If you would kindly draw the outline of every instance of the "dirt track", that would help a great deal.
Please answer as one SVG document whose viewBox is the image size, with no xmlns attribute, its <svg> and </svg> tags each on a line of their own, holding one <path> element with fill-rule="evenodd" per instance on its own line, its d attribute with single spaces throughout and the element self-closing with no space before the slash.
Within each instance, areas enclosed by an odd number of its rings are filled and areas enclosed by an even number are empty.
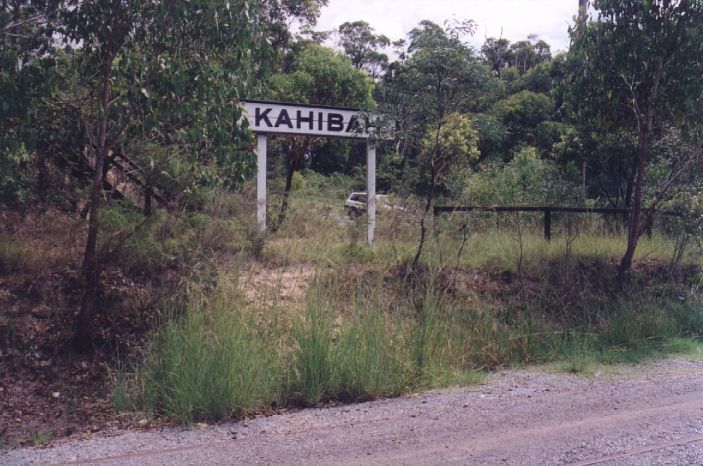
<svg viewBox="0 0 703 466">
<path fill-rule="evenodd" d="M 396 399 L 325 409 L 317 409 L 192 430 L 175 429 L 156 432 L 130 432 L 114 437 L 98 437 L 81 441 L 69 441 L 47 449 L 21 449 L 0 455 L 1 464 L 49 463 L 100 464 L 527 464 L 589 464 L 602 461 L 606 464 L 703 464 L 703 359 L 682 357 L 585 377 L 544 372 L 538 369 L 511 371 L 492 375 L 484 384 L 460 389 L 437 391 Z"/>
</svg>

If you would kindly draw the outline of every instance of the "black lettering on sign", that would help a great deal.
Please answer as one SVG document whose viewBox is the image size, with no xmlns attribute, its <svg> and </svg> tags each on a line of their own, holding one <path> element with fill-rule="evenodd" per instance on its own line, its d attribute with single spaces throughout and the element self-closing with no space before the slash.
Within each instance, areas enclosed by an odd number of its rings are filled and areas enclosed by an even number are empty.
<svg viewBox="0 0 703 466">
<path fill-rule="evenodd" d="M 323 112 L 318 112 L 318 130 L 322 131 L 323 129 Z"/>
<path fill-rule="evenodd" d="M 275 124 L 276 129 L 277 128 L 282 125 L 285 125 L 292 129 L 293 125 L 288 114 L 287 110 L 283 109 L 280 112 Z"/>
<path fill-rule="evenodd" d="M 344 130 L 344 119 L 342 115 L 334 113 L 329 113 L 328 116 L 327 126 L 327 130 L 330 131 L 340 132 Z"/>
<path fill-rule="evenodd" d="M 256 127 L 260 126 L 261 121 L 265 121 L 268 127 L 272 127 L 272 124 L 267 115 L 271 112 L 272 108 L 267 108 L 263 113 L 259 107 L 256 107 L 255 112 L 255 125 Z"/>
<path fill-rule="evenodd" d="M 299 109 L 296 114 L 297 124 L 297 129 L 301 129 L 301 124 L 303 123 L 307 123 L 310 130 L 314 130 L 313 122 L 314 124 L 314 113 L 315 112 L 311 111 L 308 113 L 308 117 L 304 117 L 303 118 L 302 113 Z"/>
<path fill-rule="evenodd" d="M 358 119 L 356 115 L 353 115 L 350 119 L 345 131 L 347 133 L 361 133 L 361 130 L 360 125 Z"/>
</svg>

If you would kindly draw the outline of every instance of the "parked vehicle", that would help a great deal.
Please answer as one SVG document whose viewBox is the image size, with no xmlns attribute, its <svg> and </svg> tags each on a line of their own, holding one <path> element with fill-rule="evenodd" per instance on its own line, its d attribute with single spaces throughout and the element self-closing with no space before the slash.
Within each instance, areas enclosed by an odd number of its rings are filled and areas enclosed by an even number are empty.
<svg viewBox="0 0 703 466">
<path fill-rule="evenodd" d="M 347 213 L 350 217 L 354 218 L 366 212 L 367 204 L 367 192 L 352 192 L 345 202 L 345 209 Z"/>
<path fill-rule="evenodd" d="M 367 192 L 352 192 L 345 202 L 345 210 L 350 217 L 354 218 L 365 213 L 367 208 Z M 376 194 L 376 205 L 378 209 L 390 209 L 395 207 L 390 205 L 389 203 L 387 194 Z"/>
</svg>

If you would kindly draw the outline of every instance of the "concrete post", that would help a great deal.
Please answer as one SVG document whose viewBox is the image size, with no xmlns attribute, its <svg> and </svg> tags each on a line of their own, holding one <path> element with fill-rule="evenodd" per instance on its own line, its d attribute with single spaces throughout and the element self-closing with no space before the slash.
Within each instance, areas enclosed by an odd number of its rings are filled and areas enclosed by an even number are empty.
<svg viewBox="0 0 703 466">
<path fill-rule="evenodd" d="M 267 171 L 266 167 L 267 145 L 267 134 L 257 134 L 257 181 L 256 186 L 257 204 L 256 208 L 257 228 L 258 232 L 262 234 L 266 232 L 266 175 Z"/>
<path fill-rule="evenodd" d="M 368 229 L 367 237 L 369 246 L 372 246 L 374 241 L 376 214 L 376 150 L 374 141 L 367 140 L 367 207 Z"/>
</svg>

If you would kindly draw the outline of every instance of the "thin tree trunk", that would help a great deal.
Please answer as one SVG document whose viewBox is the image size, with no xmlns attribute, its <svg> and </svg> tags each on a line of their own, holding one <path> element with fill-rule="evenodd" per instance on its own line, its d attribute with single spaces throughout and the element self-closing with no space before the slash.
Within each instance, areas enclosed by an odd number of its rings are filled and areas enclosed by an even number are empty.
<svg viewBox="0 0 703 466">
<path fill-rule="evenodd" d="M 292 180 L 294 172 L 295 172 L 297 163 L 292 160 L 288 167 L 286 175 L 286 180 L 280 209 L 279 214 L 275 223 L 271 228 L 274 232 L 278 230 L 282 225 L 285 220 L 288 208 L 289 198 L 290 193 L 292 186 Z"/>
<path fill-rule="evenodd" d="M 620 262 L 619 271 L 619 280 L 622 284 L 626 272 L 631 268 L 633 258 L 641 232 L 640 224 L 641 222 L 642 200 L 642 195 L 644 180 L 644 173 L 649 153 L 649 149 L 650 129 L 647 125 L 641 129 L 639 137 L 638 158 L 637 173 L 635 181 L 632 211 L 628 224 L 628 242 L 626 251 Z"/>
<path fill-rule="evenodd" d="M 152 214 L 152 198 L 150 186 L 151 185 L 147 184 L 145 185 L 144 194 L 144 215 L 148 217 Z"/>
<path fill-rule="evenodd" d="M 112 59 L 105 56 L 102 71 L 102 85 L 100 105 L 100 114 L 98 126 L 98 139 L 89 214 L 88 234 L 82 267 L 82 274 L 84 287 L 81 308 L 75 325 L 74 348 L 80 352 L 89 352 L 92 348 L 92 322 L 97 306 L 99 279 L 99 271 L 96 254 L 98 223 L 98 212 L 101 194 L 103 177 L 103 169 L 106 157 L 107 114 L 110 98 L 110 74 Z"/>
<path fill-rule="evenodd" d="M 294 172 L 300 168 L 306 152 L 314 141 L 318 139 L 311 140 L 307 138 L 292 138 L 288 151 L 290 156 L 283 195 L 281 206 L 276 222 L 271 226 L 271 230 L 274 232 L 280 228 L 285 220 L 287 214 L 290 192 L 292 188 L 292 181 Z"/>
<path fill-rule="evenodd" d="M 415 271 L 419 263 L 420 257 L 422 253 L 426 237 L 427 228 L 426 227 L 426 217 L 430 210 L 432 203 L 433 195 L 434 197 L 435 180 L 434 173 L 431 187 L 423 213 L 420 224 L 421 230 L 421 235 L 417 251 L 412 263 L 412 269 Z"/>
</svg>

